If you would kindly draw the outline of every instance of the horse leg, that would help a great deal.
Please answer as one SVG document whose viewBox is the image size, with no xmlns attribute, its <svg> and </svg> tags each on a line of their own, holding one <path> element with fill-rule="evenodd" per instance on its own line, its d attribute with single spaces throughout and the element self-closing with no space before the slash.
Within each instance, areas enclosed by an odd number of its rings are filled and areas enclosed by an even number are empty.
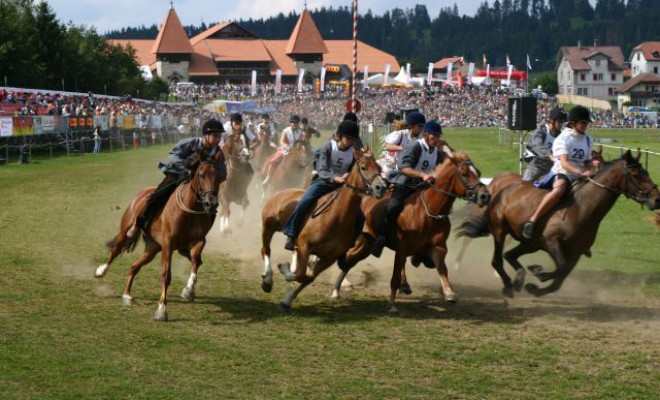
<svg viewBox="0 0 660 400">
<path fill-rule="evenodd" d="M 459 252 L 454 261 L 454 266 L 453 268 L 455 271 L 459 269 L 463 261 L 464 256 L 466 250 L 472 239 L 465 236 L 463 239 Z"/>
<path fill-rule="evenodd" d="M 503 257 L 516 271 L 516 275 L 513 281 L 513 286 L 514 290 L 519 292 L 524 285 L 526 272 L 523 266 L 518 260 L 522 255 L 533 253 L 537 250 L 528 244 L 528 242 L 523 242 L 511 250 L 505 252 Z"/>
<path fill-rule="evenodd" d="M 525 289 L 531 294 L 538 297 L 557 291 L 562 285 L 564 280 L 576 265 L 581 255 L 581 254 L 573 255 L 566 257 L 563 250 L 558 243 L 549 243 L 549 253 L 556 263 L 556 270 L 553 272 L 542 272 L 538 274 L 547 279 L 544 280 L 553 279 L 550 285 L 541 289 L 536 284 L 529 283 L 525 285 Z"/>
<path fill-rule="evenodd" d="M 122 299 L 124 305 L 129 306 L 134 304 L 131 294 L 132 285 L 135 278 L 143 266 L 151 262 L 160 249 L 154 242 L 148 242 L 143 252 L 131 265 L 129 272 Z"/>
<path fill-rule="evenodd" d="M 340 267 L 341 271 L 334 284 L 331 297 L 334 299 L 340 298 L 340 291 L 344 280 L 347 274 L 356 264 L 370 255 L 370 250 L 373 244 L 373 239 L 370 235 L 368 238 L 364 234 L 358 235 L 358 237 L 354 246 L 348 250 L 345 257 L 341 262 L 338 259 L 338 266 Z"/>
<path fill-rule="evenodd" d="M 499 275 L 504 285 L 502 292 L 504 295 L 510 298 L 513 298 L 513 287 L 512 282 L 510 278 L 506 273 L 503 267 L 503 252 L 504 242 L 503 238 L 497 236 L 493 233 L 494 243 L 494 252 L 493 257 L 491 263 L 492 266 Z"/>
<path fill-rule="evenodd" d="M 401 283 L 401 277 L 402 271 L 405 265 L 406 257 L 402 252 L 396 252 L 395 255 L 393 271 L 390 285 L 391 291 L 390 296 L 388 300 L 388 312 L 393 313 L 398 312 L 395 302 L 396 294 L 400 287 Z"/>
<path fill-rule="evenodd" d="M 191 263 L 191 273 L 188 280 L 186 287 L 185 286 L 180 296 L 185 300 L 190 301 L 194 301 L 196 296 L 195 291 L 195 286 L 197 282 L 197 277 L 199 266 L 200 268 L 203 262 L 201 255 L 207 241 L 203 239 L 197 243 L 191 248 L 190 255 L 189 259 Z"/>
<path fill-rule="evenodd" d="M 448 276 L 448 270 L 445 261 L 447 250 L 446 245 L 441 245 L 433 248 L 431 256 L 437 271 L 440 277 L 442 289 L 445 301 L 452 303 L 456 303 L 457 297 L 452 288 L 449 281 Z"/>
<path fill-rule="evenodd" d="M 271 292 L 273 283 L 273 275 L 271 261 L 270 257 L 271 251 L 270 244 L 273 236 L 276 230 L 264 221 L 262 229 L 262 240 L 261 255 L 263 259 L 264 263 L 264 271 L 261 275 L 262 281 L 261 287 L 263 291 L 268 293 Z"/>
<path fill-rule="evenodd" d="M 288 287 L 280 306 L 285 311 L 290 311 L 292 302 L 306 286 L 313 282 L 319 274 L 333 264 L 335 260 L 331 258 L 327 259 L 320 258 L 309 275 L 307 272 L 307 268 L 298 268 L 296 275 L 296 281 L 300 284 L 294 289 L 290 286 Z M 296 253 L 300 253 L 300 262 L 306 264 L 308 260 L 309 256 L 306 248 L 302 249 L 297 249 Z"/>
<path fill-rule="evenodd" d="M 129 226 L 120 226 L 120 232 L 106 244 L 110 251 L 110 255 L 106 262 L 98 267 L 97 268 L 94 275 L 97 279 L 103 277 L 107 272 L 107 270 L 116 257 L 122 254 L 123 251 L 128 248 L 132 248 L 139 239 L 139 234 L 134 238 L 128 238 L 127 233 L 130 228 L 130 224 L 125 224 Z M 122 225 L 124 225 L 124 221 L 122 221 Z"/>
<path fill-rule="evenodd" d="M 410 285 L 407 280 L 405 264 L 405 262 L 403 268 L 402 266 L 401 275 L 401 283 L 399 288 L 399 292 L 403 294 L 410 295 L 412 294 L 412 289 Z"/>
<path fill-rule="evenodd" d="M 167 291 L 171 281 L 171 266 L 172 250 L 168 248 L 164 248 L 161 253 L 161 294 L 159 300 L 157 309 L 153 316 L 154 321 L 168 321 L 167 306 Z"/>
</svg>

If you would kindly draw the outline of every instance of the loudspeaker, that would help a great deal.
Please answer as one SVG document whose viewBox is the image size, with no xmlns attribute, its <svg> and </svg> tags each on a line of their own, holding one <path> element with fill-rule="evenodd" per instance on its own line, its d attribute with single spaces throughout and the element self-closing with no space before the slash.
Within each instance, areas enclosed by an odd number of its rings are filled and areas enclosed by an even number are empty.
<svg viewBox="0 0 660 400">
<path fill-rule="evenodd" d="M 510 97 L 508 103 L 508 128 L 511 130 L 530 131 L 536 129 L 537 107 L 537 99 L 534 97 Z"/>
</svg>

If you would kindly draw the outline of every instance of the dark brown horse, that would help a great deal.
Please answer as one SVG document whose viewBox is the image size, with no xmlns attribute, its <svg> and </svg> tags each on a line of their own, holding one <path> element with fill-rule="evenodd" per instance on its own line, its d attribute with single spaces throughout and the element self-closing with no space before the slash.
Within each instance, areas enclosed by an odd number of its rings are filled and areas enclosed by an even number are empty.
<svg viewBox="0 0 660 400">
<path fill-rule="evenodd" d="M 222 148 L 227 160 L 227 180 L 220 185 L 220 232 L 224 234 L 230 233 L 231 229 L 229 220 L 230 214 L 230 205 L 233 203 L 241 206 L 241 215 L 238 223 L 241 227 L 244 220 L 246 210 L 249 205 L 248 194 L 248 189 L 254 174 L 254 170 L 250 162 L 250 151 L 246 144 L 243 140 L 244 136 L 240 134 L 233 134 L 228 136 L 225 143 Z"/>
<path fill-rule="evenodd" d="M 171 281 L 171 261 L 173 253 L 177 251 L 191 261 L 191 274 L 187 284 L 182 293 L 184 299 L 192 301 L 195 297 L 195 286 L 198 270 L 202 263 L 201 255 L 206 243 L 206 236 L 213 224 L 218 206 L 218 190 L 222 178 L 218 172 L 217 163 L 224 162 L 222 152 L 218 152 L 216 158 L 204 161 L 200 163 L 190 181 L 181 184 L 171 196 L 161 212 L 156 215 L 144 234 L 145 248 L 142 253 L 131 265 L 123 296 L 123 303 L 128 306 L 134 303 L 130 292 L 133 282 L 143 265 L 148 263 L 161 251 L 161 293 L 154 319 L 160 321 L 167 321 L 167 291 Z M 97 278 L 104 276 L 113 260 L 122 253 L 133 251 L 140 237 L 128 238 L 127 233 L 154 188 L 148 188 L 139 192 L 124 212 L 120 225 L 119 233 L 107 243 L 110 250 L 110 255 L 107 261 L 96 269 L 95 274 Z"/>
<path fill-rule="evenodd" d="M 296 281 L 300 284 L 295 290 L 289 289 L 280 305 L 287 311 L 296 296 L 322 272 L 331 265 L 353 245 L 356 235 L 358 216 L 362 196 L 369 195 L 378 198 L 383 196 L 387 188 L 386 182 L 380 175 L 380 168 L 370 151 L 360 155 L 356 153 L 356 161 L 344 185 L 338 189 L 320 198 L 298 237 L 291 265 L 279 263 L 279 268 L 287 281 Z M 262 278 L 262 288 L 266 291 L 270 291 L 272 284 L 272 272 L 270 256 L 270 242 L 274 233 L 280 231 L 289 218 L 304 191 L 299 189 L 289 189 L 277 193 L 271 197 L 263 207 L 262 216 L 262 246 L 261 253 L 264 260 L 265 268 Z M 308 275 L 307 266 L 311 255 L 319 257 Z"/>
<path fill-rule="evenodd" d="M 259 143 L 253 150 L 252 159 L 251 161 L 253 166 L 256 171 L 260 171 L 263 165 L 268 158 L 275 152 L 276 148 L 271 146 L 270 137 L 271 136 L 262 130 L 258 132 Z"/>
<path fill-rule="evenodd" d="M 523 239 L 521 233 L 522 227 L 532 214 L 546 192 L 527 184 L 505 186 L 492 200 L 484 213 L 466 219 L 461 226 L 459 236 L 476 237 L 492 234 L 495 247 L 492 264 L 504 283 L 503 293 L 510 298 L 524 286 L 528 292 L 536 296 L 540 296 L 557 291 L 583 254 L 587 254 L 595 240 L 600 223 L 621 195 L 646 205 L 652 210 L 660 209 L 660 193 L 647 172 L 639 162 L 639 155 L 634 158 L 629 150 L 620 159 L 606 163 L 596 175 L 573 188 L 558 205 L 538 222 L 536 231 L 531 240 Z M 552 281 L 548 286 L 542 288 L 532 283 L 524 285 L 525 269 L 518 260 L 522 255 L 533 253 L 539 250 L 547 252 L 555 263 L 555 271 L 547 272 L 539 265 L 527 267 L 541 282 Z M 520 244 L 504 253 L 504 241 L 508 234 Z M 504 269 L 503 258 L 515 268 L 516 274 L 513 282 Z"/>
<path fill-rule="evenodd" d="M 396 293 L 400 288 L 405 277 L 404 269 L 407 256 L 427 256 L 433 263 L 440 276 L 445 301 L 456 302 L 456 296 L 450 284 L 445 259 L 447 251 L 446 243 L 451 229 L 449 217 L 455 199 L 459 197 L 485 207 L 490 198 L 486 186 L 480 182 L 478 170 L 473 165 L 467 154 L 456 151 L 453 158 L 448 157 L 433 170 L 435 183 L 413 194 L 407 199 L 403 210 L 397 220 L 396 226 L 391 229 L 387 236 L 387 247 L 395 251 L 395 258 L 391 281 L 391 292 L 388 303 L 388 311 L 397 312 L 395 303 Z M 341 282 L 350 269 L 370 254 L 379 224 L 383 222 L 387 200 L 364 199 L 363 208 L 366 219 L 365 229 L 354 247 L 348 251 L 345 265 L 341 265 L 342 271 L 335 284 L 333 298 L 338 294 Z"/>
<path fill-rule="evenodd" d="M 312 154 L 310 146 L 308 142 L 301 140 L 297 140 L 294 144 L 289 152 L 281 161 L 277 167 L 269 171 L 268 176 L 265 180 L 264 196 L 264 200 L 281 190 L 289 188 L 303 188 L 305 183 L 308 182 L 308 176 L 311 175 L 312 158 Z"/>
</svg>

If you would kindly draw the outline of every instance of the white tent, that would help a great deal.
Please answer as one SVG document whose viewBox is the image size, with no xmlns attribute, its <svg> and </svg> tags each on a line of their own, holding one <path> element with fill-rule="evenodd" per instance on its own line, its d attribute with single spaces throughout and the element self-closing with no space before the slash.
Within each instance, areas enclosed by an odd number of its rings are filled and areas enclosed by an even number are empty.
<svg viewBox="0 0 660 400">
<path fill-rule="evenodd" d="M 410 78 L 406 72 L 405 68 L 401 67 L 400 71 L 396 77 L 394 79 L 395 82 L 400 84 L 409 85 L 412 83 L 410 79 Z"/>
<path fill-rule="evenodd" d="M 141 65 L 139 68 L 142 77 L 144 81 L 150 82 L 153 78 L 152 72 L 151 71 L 148 65 Z"/>
<path fill-rule="evenodd" d="M 385 83 L 385 78 L 384 74 L 380 73 L 376 74 L 368 77 L 367 80 L 368 85 L 378 86 L 380 85 L 384 85 Z M 387 85 L 393 85 L 397 83 L 394 78 L 388 76 L 387 83 Z"/>
</svg>

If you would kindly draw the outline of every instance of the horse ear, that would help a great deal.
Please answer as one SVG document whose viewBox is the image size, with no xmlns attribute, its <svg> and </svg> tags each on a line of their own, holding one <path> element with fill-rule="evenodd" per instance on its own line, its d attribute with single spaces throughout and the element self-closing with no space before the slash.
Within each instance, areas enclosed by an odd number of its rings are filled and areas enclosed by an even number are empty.
<svg viewBox="0 0 660 400">
<path fill-rule="evenodd" d="M 637 149 L 637 153 L 636 158 L 638 162 L 641 158 L 642 153 L 641 152 L 641 147 L 638 147 Z"/>
</svg>

